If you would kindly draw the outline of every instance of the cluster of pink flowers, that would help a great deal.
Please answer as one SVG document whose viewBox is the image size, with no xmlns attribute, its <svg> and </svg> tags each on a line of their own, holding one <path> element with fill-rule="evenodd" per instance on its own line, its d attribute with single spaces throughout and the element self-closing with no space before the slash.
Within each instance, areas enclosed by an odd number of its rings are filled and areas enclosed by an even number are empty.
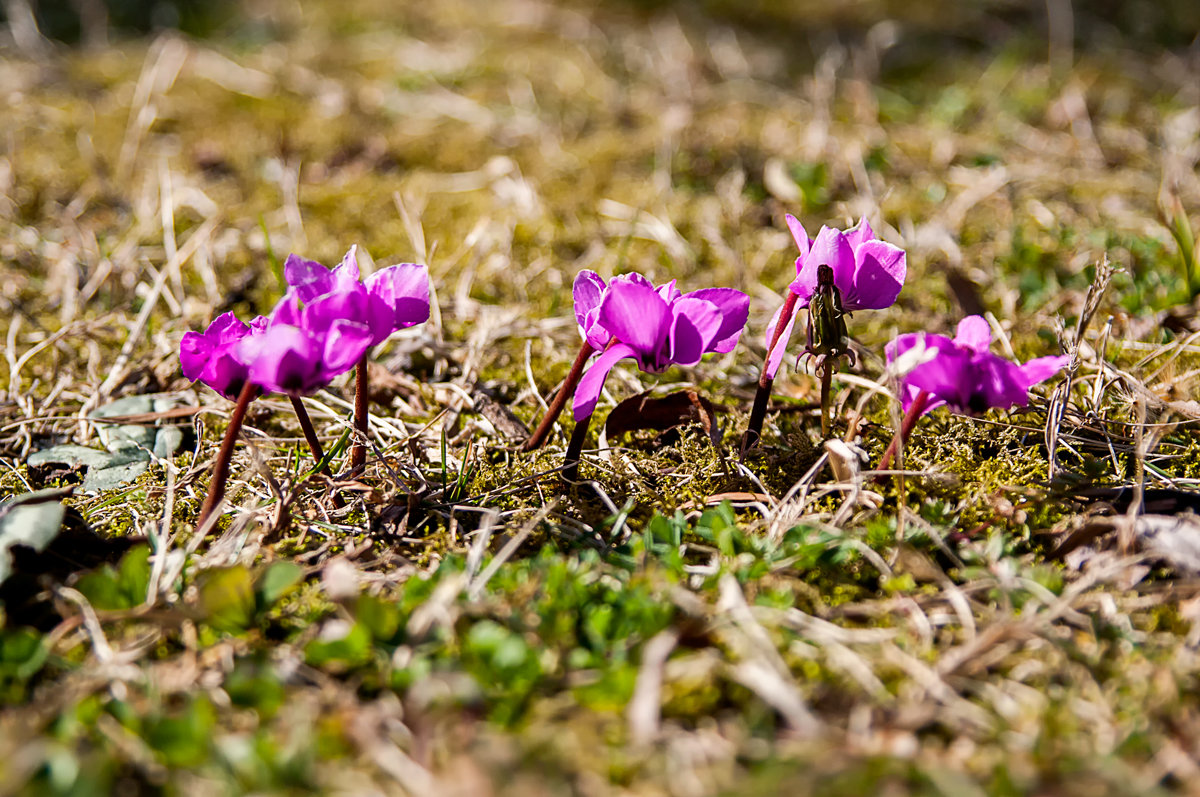
<svg viewBox="0 0 1200 797">
<path fill-rule="evenodd" d="M 259 316 L 246 325 L 230 313 L 217 317 L 204 333 L 188 332 L 180 343 L 183 374 L 244 405 L 260 391 L 284 393 L 294 398 L 318 390 L 336 376 L 358 365 L 356 420 L 365 437 L 365 366 L 369 350 L 394 332 L 429 319 L 431 286 L 425 266 L 407 263 L 385 268 L 362 280 L 354 247 L 334 269 L 291 255 L 284 266 L 288 291 L 269 316 Z M 567 452 L 567 474 L 573 476 L 587 428 L 609 373 L 621 360 L 632 359 L 643 372 L 658 373 L 674 365 L 695 366 L 705 354 L 733 352 L 749 316 L 749 298 L 739 290 L 716 287 L 682 293 L 673 280 L 657 286 L 640 274 L 628 273 L 606 281 L 593 271 L 582 271 L 573 282 L 574 309 L 583 343 L 576 363 L 526 450 L 542 444 L 567 400 L 572 400 L 576 428 Z M 845 231 L 825 226 L 811 239 L 801 223 L 789 214 L 787 223 L 800 254 L 795 260 L 796 275 L 766 332 L 767 352 L 743 447 L 752 445 L 759 439 L 773 380 L 782 362 L 798 310 L 808 308 L 806 344 L 799 358 L 812 357 L 822 381 L 822 428 L 827 433 L 828 381 L 842 359 L 855 360 L 846 320 L 855 311 L 884 309 L 895 303 L 907 276 L 907 259 L 903 249 L 878 239 L 866 219 Z M 990 328 L 981 317 L 964 318 L 954 339 L 921 332 L 901 335 L 884 349 L 889 364 L 916 347 L 923 347 L 920 362 L 899 376 L 898 395 L 910 420 L 943 405 L 958 413 L 978 414 L 990 408 L 1026 405 L 1030 388 L 1064 368 L 1067 357 L 1040 357 L 1021 366 L 990 353 Z"/>
<path fill-rule="evenodd" d="M 229 312 L 217 317 L 203 333 L 187 332 L 180 343 L 180 361 L 185 377 L 198 380 L 229 398 L 235 398 L 248 381 L 265 392 L 277 392 L 294 396 L 310 394 L 356 365 L 371 346 L 378 344 L 396 331 L 428 320 L 430 306 L 428 273 L 425 266 L 405 263 L 380 270 L 362 282 L 355 247 L 351 248 L 337 267 L 329 269 L 319 263 L 290 255 L 283 268 L 289 290 L 269 316 L 259 316 L 246 325 Z"/>
</svg>

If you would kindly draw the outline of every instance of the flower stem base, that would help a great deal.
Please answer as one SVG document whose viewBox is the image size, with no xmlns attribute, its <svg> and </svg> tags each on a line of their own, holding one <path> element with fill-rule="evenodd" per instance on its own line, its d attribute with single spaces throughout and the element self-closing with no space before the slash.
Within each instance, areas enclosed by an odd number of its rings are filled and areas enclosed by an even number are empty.
<svg viewBox="0 0 1200 797">
<path fill-rule="evenodd" d="M 892 460 L 898 456 L 901 445 L 907 442 L 916 423 L 931 396 L 925 391 L 920 391 L 910 405 L 902 421 L 900 430 L 896 433 L 880 461 L 878 470 L 888 470 L 891 466 Z"/>
<path fill-rule="evenodd" d="M 545 442 L 557 419 L 574 393 L 588 360 L 596 350 L 585 341 L 582 345 L 572 367 L 549 405 L 545 414 L 538 426 L 530 437 L 523 445 L 521 449 L 525 453 L 540 448 Z"/>
<path fill-rule="evenodd" d="M 577 422 L 571 437 L 564 459 L 564 465 L 562 473 L 565 482 L 576 482 L 579 478 L 579 464 L 583 445 L 586 439 L 591 419 L 591 415 Z"/>
<path fill-rule="evenodd" d="M 223 500 L 233 452 L 250 403 L 257 394 L 258 388 L 248 380 L 243 386 L 239 394 L 233 411 L 230 417 L 226 432 L 214 463 L 208 491 L 198 516 L 197 526 L 202 527 Z"/>
<path fill-rule="evenodd" d="M 369 392 L 368 365 L 368 359 L 365 353 L 356 366 L 355 379 L 354 423 L 356 431 L 355 439 L 351 448 L 349 465 L 352 472 L 359 471 L 365 467 L 367 454 L 367 441 L 369 419 L 368 396 Z"/>
</svg>

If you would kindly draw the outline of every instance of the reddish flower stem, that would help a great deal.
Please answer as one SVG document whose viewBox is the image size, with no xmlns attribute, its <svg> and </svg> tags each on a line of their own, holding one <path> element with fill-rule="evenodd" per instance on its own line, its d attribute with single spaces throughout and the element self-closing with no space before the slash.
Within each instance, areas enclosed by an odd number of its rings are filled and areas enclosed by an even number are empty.
<svg viewBox="0 0 1200 797">
<path fill-rule="evenodd" d="M 324 458 L 324 452 L 316 433 L 315 428 L 301 400 L 294 396 L 289 396 L 293 408 L 315 462 L 319 465 Z M 320 472 L 325 472 L 328 468 L 323 468 Z"/>
<path fill-rule="evenodd" d="M 368 404 L 369 382 L 367 373 L 368 367 L 368 357 L 365 352 L 356 367 L 355 378 L 354 424 L 357 432 L 350 453 L 350 471 L 358 471 L 365 467 L 367 454 L 367 440 L 369 416 Z"/>
<path fill-rule="evenodd" d="M 564 459 L 564 467 L 562 473 L 563 479 L 568 482 L 578 481 L 579 471 L 579 464 L 583 445 L 585 441 L 592 416 L 590 415 L 577 422 L 571 437 Z"/>
<path fill-rule="evenodd" d="M 328 463 L 322 464 L 325 454 L 316 433 L 315 428 L 301 400 L 294 396 L 289 396 L 293 408 L 315 462 L 318 467 L 315 473 L 328 475 Z M 336 508 L 340 508 L 345 505 L 339 495 L 334 493 L 331 498 L 332 505 Z"/>
<path fill-rule="evenodd" d="M 228 424 L 226 432 L 214 464 L 208 491 L 198 516 L 197 527 L 203 526 L 209 517 L 216 509 L 224 497 L 233 452 L 249 405 L 258 393 L 258 388 L 252 382 L 246 381 L 239 394 Z"/>
<path fill-rule="evenodd" d="M 535 450 L 544 444 L 550 432 L 569 399 L 573 396 L 588 360 L 596 350 L 585 340 L 569 372 L 549 405 L 545 414 L 538 426 L 520 450 L 526 452 Z"/>
<path fill-rule="evenodd" d="M 774 377 L 768 373 L 771 354 L 795 312 L 798 296 L 789 289 L 777 323 L 768 346 L 766 358 L 761 373 L 747 429 L 742 440 L 741 451 L 743 455 L 758 443 L 767 411 Z"/>
<path fill-rule="evenodd" d="M 878 470 L 886 470 L 890 468 L 893 459 L 897 456 L 901 443 L 906 443 L 918 419 L 922 413 L 930 397 L 929 393 L 922 390 L 917 394 L 905 415 L 902 422 L 900 430 L 896 433 L 880 461 Z"/>
</svg>

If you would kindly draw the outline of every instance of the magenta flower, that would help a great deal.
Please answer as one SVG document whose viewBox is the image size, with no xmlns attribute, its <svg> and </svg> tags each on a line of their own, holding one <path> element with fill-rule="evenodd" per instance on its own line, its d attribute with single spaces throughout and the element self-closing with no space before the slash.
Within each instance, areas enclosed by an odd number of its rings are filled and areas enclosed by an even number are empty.
<svg viewBox="0 0 1200 797">
<path fill-rule="evenodd" d="M 180 362 L 184 376 L 191 381 L 200 381 L 227 398 L 235 399 L 240 392 L 248 376 L 249 368 L 235 353 L 240 343 L 245 339 L 261 335 L 267 326 L 268 319 L 260 315 L 249 326 L 242 322 L 230 311 L 216 318 L 203 333 L 192 331 L 185 333 L 180 343 Z"/>
<path fill-rule="evenodd" d="M 330 293 L 319 298 L 300 309 L 298 296 L 287 295 L 275 309 L 261 333 L 244 337 L 235 346 L 232 356 L 246 366 L 248 379 L 268 392 L 279 392 L 294 396 L 309 394 L 328 384 L 332 379 L 353 367 L 373 343 L 374 335 L 368 325 L 342 317 L 329 309 L 328 304 L 336 304 L 342 300 L 342 294 Z"/>
<path fill-rule="evenodd" d="M 906 253 L 898 247 L 877 239 L 865 216 L 856 226 L 844 231 L 823 226 L 815 239 L 810 239 L 800 221 L 788 214 L 786 220 L 800 253 L 795 262 L 797 276 L 789 286 L 799 307 L 807 307 L 818 286 L 818 268 L 825 264 L 832 268 L 834 284 L 840 294 L 841 308 L 846 314 L 861 309 L 883 309 L 894 304 L 906 278 Z M 769 354 L 765 370 L 769 379 L 773 379 L 780 365 L 794 325 L 792 317 Z M 779 319 L 778 311 L 767 328 L 766 342 L 769 348 Z"/>
<path fill-rule="evenodd" d="M 1070 359 L 1066 356 L 1051 356 L 1034 359 L 1022 365 L 990 353 L 991 333 L 988 323 L 981 316 L 970 316 L 959 322 L 954 340 L 937 334 L 915 333 L 901 335 L 884 348 L 889 364 L 923 342 L 931 357 L 901 377 L 900 399 L 906 413 L 922 391 L 928 394 L 928 401 L 920 411 L 920 415 L 945 404 L 956 413 L 978 415 L 990 408 L 1006 408 L 1028 405 L 1028 389 L 1060 372 Z"/>
<path fill-rule="evenodd" d="M 724 288 L 705 289 L 681 295 L 673 281 L 656 289 L 643 277 L 633 274 L 615 278 L 606 286 L 598 276 L 586 271 L 575 283 L 576 315 L 587 341 L 602 352 L 581 379 L 574 397 L 573 410 L 577 422 L 591 416 L 608 373 L 620 359 L 634 358 L 642 371 L 659 372 L 674 364 L 689 366 L 697 364 L 706 352 L 729 352 L 735 347 L 748 316 L 749 298 L 740 291 Z"/>
<path fill-rule="evenodd" d="M 394 332 L 427 321 L 430 315 L 430 283 L 425 265 L 405 263 L 382 269 L 361 281 L 355 246 L 352 246 L 338 266 L 329 269 L 317 262 L 290 255 L 284 264 L 284 275 L 292 293 L 303 303 L 314 327 L 328 327 L 340 318 L 365 324 L 371 331 L 371 346 L 380 343 Z M 308 308 L 316 308 L 311 314 Z"/>
<path fill-rule="evenodd" d="M 608 285 L 595 271 L 585 270 L 578 273 L 573 287 L 574 307 L 576 318 L 585 341 L 598 351 L 603 351 L 614 336 L 600 320 L 600 309 L 603 299 L 613 287 L 619 284 L 634 284 L 650 289 L 669 305 L 683 298 L 701 299 L 717 305 L 722 314 L 722 323 L 716 338 L 705 352 L 727 353 L 735 348 L 748 316 L 748 300 L 743 293 L 734 289 L 724 288 L 705 289 L 682 294 L 673 280 L 656 287 L 643 275 L 634 272 L 614 277 Z M 744 305 L 747 311 L 740 312 Z"/>
</svg>

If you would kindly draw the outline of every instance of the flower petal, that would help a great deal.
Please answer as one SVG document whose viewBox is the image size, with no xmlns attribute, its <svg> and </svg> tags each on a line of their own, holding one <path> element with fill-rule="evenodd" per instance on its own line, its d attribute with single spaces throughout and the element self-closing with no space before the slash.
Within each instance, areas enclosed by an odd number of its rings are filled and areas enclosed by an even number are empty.
<svg viewBox="0 0 1200 797">
<path fill-rule="evenodd" d="M 845 234 L 852 247 L 856 250 L 863 244 L 876 238 L 871 226 L 864 215 L 857 225 L 845 231 Z"/>
<path fill-rule="evenodd" d="M 812 241 L 809 237 L 803 225 L 797 218 L 790 214 L 786 214 L 785 219 L 788 227 L 800 253 L 800 258 L 797 259 L 797 265 L 799 266 L 801 260 L 808 255 L 812 245 Z"/>
<path fill-rule="evenodd" d="M 328 381 L 354 367 L 374 342 L 374 337 L 368 325 L 345 319 L 338 319 L 332 323 L 324 340 L 324 353 L 322 365 L 322 381 Z"/>
<path fill-rule="evenodd" d="M 602 300 L 598 322 L 615 337 L 635 350 L 640 357 L 657 355 L 670 328 L 672 314 L 668 306 L 652 287 L 634 281 L 621 281 L 614 279 Z"/>
<path fill-rule="evenodd" d="M 766 362 L 764 366 L 768 379 L 774 379 L 783 360 L 795 323 L 797 312 L 794 310 L 775 346 L 768 351 Z M 772 338 L 784 307 L 780 307 L 774 314 L 768 326 L 765 341 L 767 346 L 770 347 Z"/>
<path fill-rule="evenodd" d="M 1021 373 L 1021 379 L 1027 389 L 1050 378 L 1069 365 L 1070 357 L 1066 355 L 1040 357 L 1029 361 L 1023 365 L 1018 366 Z"/>
<path fill-rule="evenodd" d="M 180 350 L 179 355 L 182 372 L 185 378 L 191 381 L 196 381 L 212 356 L 214 345 L 204 334 L 190 330 L 184 334 L 180 342 Z"/>
<path fill-rule="evenodd" d="M 599 308 L 604 292 L 607 287 L 603 279 L 595 271 L 585 270 L 576 275 L 573 285 L 574 310 L 580 330 L 588 344 L 597 350 L 603 350 L 612 336 L 602 327 L 598 325 Z"/>
<path fill-rule="evenodd" d="M 302 302 L 308 302 L 332 290 L 334 283 L 334 277 L 331 271 L 319 262 L 304 259 L 295 254 L 289 254 L 284 264 L 284 275 L 286 283 L 291 287 Z"/>
<path fill-rule="evenodd" d="M 855 295 L 854 287 L 855 263 L 854 251 L 842 231 L 825 226 L 820 230 L 807 256 L 797 260 L 798 275 L 789 288 L 800 298 L 800 307 L 806 307 L 817 286 L 817 270 L 820 265 L 829 265 L 834 271 L 834 283 L 842 294 L 843 306 L 849 311 L 851 302 Z"/>
<path fill-rule="evenodd" d="M 972 369 L 972 359 L 969 353 L 956 346 L 952 340 L 940 335 L 916 333 L 917 337 L 924 334 L 924 343 L 927 348 L 935 350 L 935 355 L 928 361 L 917 365 L 906 375 L 901 377 L 901 384 L 923 390 L 955 407 L 966 406 L 974 386 L 975 375 Z M 900 336 L 893 351 L 897 357 L 908 342 L 900 340 L 910 336 Z"/>
<path fill-rule="evenodd" d="M 237 341 L 250 332 L 249 327 L 244 323 L 232 312 L 226 312 L 212 321 L 204 334 L 215 346 L 227 345 Z"/>
<path fill-rule="evenodd" d="M 593 413 L 608 374 L 618 361 L 625 358 L 637 358 L 638 354 L 631 346 L 618 342 L 609 346 L 599 357 L 595 359 L 579 381 L 573 400 L 573 414 L 577 423 L 590 417 Z"/>
<path fill-rule="evenodd" d="M 656 288 L 656 292 L 668 305 L 672 304 L 680 298 L 681 294 L 676 284 L 676 280 L 672 279 Z"/>
<path fill-rule="evenodd" d="M 389 336 L 394 329 L 392 309 L 381 300 L 370 296 L 361 284 L 355 284 L 356 290 L 335 291 L 325 294 L 306 306 L 303 310 L 301 328 L 323 341 L 336 321 L 345 320 L 365 324 L 372 334 L 372 345 L 381 342 Z"/>
<path fill-rule="evenodd" d="M 956 333 L 954 340 L 955 344 L 977 354 L 983 354 L 988 352 L 991 344 L 991 329 L 986 319 L 978 315 L 964 317 L 957 326 Z"/>
<path fill-rule="evenodd" d="M 722 316 L 721 325 L 708 350 L 723 353 L 731 351 L 735 348 L 748 319 L 750 299 L 745 293 L 731 288 L 712 288 L 694 291 L 684 294 L 683 298 L 701 299 L 714 304 L 719 308 Z"/>
<path fill-rule="evenodd" d="M 844 288 L 837 280 L 835 270 L 835 282 L 843 291 L 843 307 L 848 313 L 858 309 L 883 309 L 894 304 L 906 278 L 906 253 L 902 249 L 882 241 L 865 241 L 854 250 L 855 270 L 851 289 Z M 865 218 L 861 224 L 866 224 Z"/>
<path fill-rule="evenodd" d="M 688 366 L 697 364 L 720 330 L 722 322 L 722 315 L 718 306 L 711 302 L 696 298 L 680 298 L 671 308 L 674 318 L 670 332 L 670 360 L 678 364 Z"/>
<path fill-rule="evenodd" d="M 430 316 L 430 283 L 427 267 L 419 264 L 402 263 L 380 270 L 363 281 L 367 292 L 375 301 L 382 302 L 390 316 L 391 328 L 389 332 L 410 327 L 428 320 Z"/>
<path fill-rule="evenodd" d="M 281 392 L 294 395 L 312 392 L 324 384 L 321 378 L 321 366 L 322 352 L 312 337 L 299 328 L 289 325 L 273 324 L 263 335 L 245 338 L 239 345 L 239 358 L 249 363 L 249 378 L 267 392 Z"/>
<path fill-rule="evenodd" d="M 340 264 L 332 269 L 333 283 L 332 290 L 346 290 L 360 282 L 360 269 L 356 255 L 357 245 L 352 245 L 344 256 Z"/>
</svg>

